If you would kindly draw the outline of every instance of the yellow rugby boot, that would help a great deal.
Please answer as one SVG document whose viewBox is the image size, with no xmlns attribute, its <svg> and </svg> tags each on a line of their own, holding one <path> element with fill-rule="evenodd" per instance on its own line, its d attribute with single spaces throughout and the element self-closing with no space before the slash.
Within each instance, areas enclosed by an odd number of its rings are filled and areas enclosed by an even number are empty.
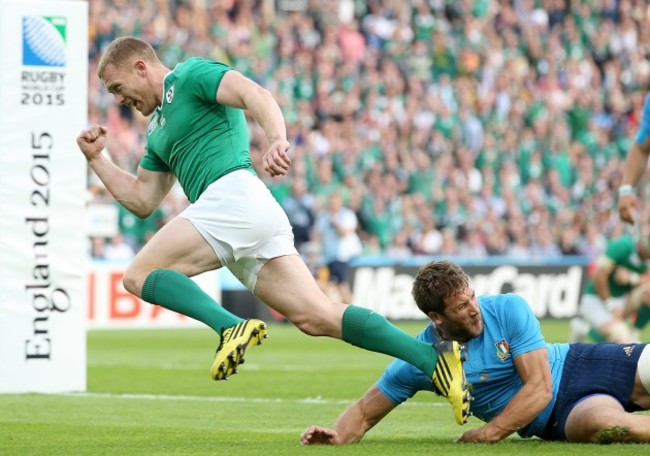
<svg viewBox="0 0 650 456">
<path fill-rule="evenodd" d="M 247 349 L 253 345 L 260 345 L 263 339 L 267 337 L 267 325 L 263 321 L 255 319 L 250 319 L 225 329 L 222 331 L 220 344 L 217 350 L 210 372 L 211 377 L 215 380 L 227 380 L 229 376 L 234 375 L 237 371 L 237 365 L 244 363 L 244 355 Z"/>
<path fill-rule="evenodd" d="M 433 376 L 433 382 L 437 393 L 447 399 L 451 405 L 457 423 L 460 425 L 467 423 L 470 414 L 470 408 L 471 396 L 468 389 L 466 378 L 462 364 L 465 359 L 463 351 L 465 347 L 454 341 L 448 341 L 440 340 L 435 345 L 438 351 L 438 359 Z"/>
</svg>

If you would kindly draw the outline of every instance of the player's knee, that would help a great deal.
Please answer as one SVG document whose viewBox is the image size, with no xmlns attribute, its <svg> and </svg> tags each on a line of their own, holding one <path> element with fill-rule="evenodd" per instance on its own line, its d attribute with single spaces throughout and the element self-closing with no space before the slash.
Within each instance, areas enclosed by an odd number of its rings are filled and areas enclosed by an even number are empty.
<svg viewBox="0 0 650 456">
<path fill-rule="evenodd" d="M 612 443 L 622 432 L 623 427 L 619 421 L 612 415 L 599 409 L 598 413 L 589 413 L 589 416 L 579 420 L 571 428 L 567 428 L 567 436 L 570 442 L 600 443 Z"/>
<path fill-rule="evenodd" d="M 606 337 L 609 341 L 619 343 L 628 343 L 632 341 L 632 335 L 630 329 L 626 323 L 619 320 L 615 320 L 603 328 L 602 332 Z"/>
<path fill-rule="evenodd" d="M 143 280 L 141 278 L 141 274 L 138 273 L 136 269 L 131 266 L 126 269 L 122 281 L 123 286 L 128 292 L 137 296 L 140 296 L 142 287 Z"/>
<path fill-rule="evenodd" d="M 622 442 L 628 441 L 632 436 L 631 430 L 628 426 L 624 426 L 616 424 L 613 424 L 597 431 L 595 434 L 593 441 L 600 444 L 606 444 Z"/>
</svg>

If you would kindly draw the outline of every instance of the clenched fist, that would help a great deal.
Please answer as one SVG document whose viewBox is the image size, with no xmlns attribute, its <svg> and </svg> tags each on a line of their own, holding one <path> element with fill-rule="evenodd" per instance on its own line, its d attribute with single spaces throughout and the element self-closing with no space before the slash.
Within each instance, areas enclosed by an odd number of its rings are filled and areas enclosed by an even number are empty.
<svg viewBox="0 0 650 456">
<path fill-rule="evenodd" d="M 105 127 L 98 125 L 93 125 L 81 131 L 77 137 L 76 141 L 80 149 L 88 161 L 90 161 L 100 155 L 105 146 L 107 130 Z"/>
</svg>

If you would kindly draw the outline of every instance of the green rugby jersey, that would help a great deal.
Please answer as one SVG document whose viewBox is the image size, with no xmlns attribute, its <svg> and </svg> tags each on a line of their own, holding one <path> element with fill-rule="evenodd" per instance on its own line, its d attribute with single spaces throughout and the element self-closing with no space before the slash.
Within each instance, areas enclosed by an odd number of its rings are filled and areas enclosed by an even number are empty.
<svg viewBox="0 0 650 456">
<path fill-rule="evenodd" d="M 631 271 L 641 274 L 645 273 L 647 269 L 647 263 L 640 258 L 637 252 L 636 243 L 632 236 L 625 235 L 609 242 L 604 253 L 604 255 L 611 259 L 617 266 L 621 266 Z M 610 292 L 612 297 L 619 297 L 631 291 L 632 286 L 619 284 L 614 280 L 615 270 L 608 276 L 608 281 Z M 585 286 L 585 294 L 598 295 L 593 279 L 590 279 Z"/>
<path fill-rule="evenodd" d="M 164 79 L 162 105 L 156 108 L 149 121 L 146 134 L 146 152 L 139 164 L 146 170 L 161 172 L 172 172 L 177 178 L 190 202 L 194 203 L 209 185 L 228 173 L 238 169 L 247 169 L 255 173 L 250 157 L 248 127 L 243 110 L 219 104 L 216 100 L 216 93 L 224 74 L 232 68 L 227 65 L 198 58 L 191 58 L 177 65 Z"/>
</svg>

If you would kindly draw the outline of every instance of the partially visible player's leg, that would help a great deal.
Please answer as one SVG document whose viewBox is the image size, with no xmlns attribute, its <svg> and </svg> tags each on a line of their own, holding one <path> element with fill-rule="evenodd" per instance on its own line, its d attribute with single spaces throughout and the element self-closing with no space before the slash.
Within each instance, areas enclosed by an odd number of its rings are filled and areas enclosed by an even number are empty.
<svg viewBox="0 0 650 456">
<path fill-rule="evenodd" d="M 640 407 L 645 410 L 650 410 L 650 344 L 646 344 L 638 361 L 634 387 L 632 393 L 631 400 Z"/>
<path fill-rule="evenodd" d="M 566 421 L 565 430 L 567 438 L 570 442 L 601 443 L 630 442 L 650 442 L 650 416 L 630 413 L 626 412 L 621 405 L 615 398 L 605 395 L 594 395 L 583 400 L 576 405 L 570 413 Z"/>
<path fill-rule="evenodd" d="M 211 247 L 188 220 L 177 217 L 157 232 L 138 254 L 125 273 L 124 284 L 127 290 L 148 302 L 162 306 L 200 321 L 204 323 L 219 333 L 225 328 L 239 323 L 243 320 L 226 310 L 207 294 L 189 277 L 221 267 L 220 261 Z"/>
<path fill-rule="evenodd" d="M 124 279 L 125 287 L 132 293 L 142 297 L 146 301 L 188 316 L 204 323 L 220 335 L 220 344 L 210 371 L 211 377 L 216 380 L 222 380 L 235 373 L 238 365 L 243 362 L 243 355 L 249 344 L 259 344 L 266 333 L 266 325 L 259 320 L 247 321 L 229 312 L 207 294 L 189 277 L 221 267 L 221 263 L 213 248 L 186 218 L 177 217 L 164 226 L 141 250 L 127 270 Z"/>
<path fill-rule="evenodd" d="M 631 318 L 639 309 L 650 305 L 650 284 L 642 284 L 633 288 L 628 295 L 624 305 L 623 314 L 623 318 Z"/>
<path fill-rule="evenodd" d="M 637 311 L 634 319 L 633 328 L 632 326 L 633 334 L 636 336 L 637 340 L 641 340 L 641 334 L 644 329 L 650 321 L 650 303 L 644 302 L 642 306 Z"/>
<path fill-rule="evenodd" d="M 569 343 L 581 342 L 585 341 L 587 337 L 589 330 L 591 326 L 585 320 L 578 316 L 576 316 L 570 320 L 569 327 Z"/>
<path fill-rule="evenodd" d="M 268 305 L 285 316 L 301 330 L 309 335 L 335 337 L 361 348 L 399 358 L 412 364 L 433 378 L 438 356 L 438 350 L 432 345 L 418 340 L 391 323 L 382 316 L 363 307 L 331 302 L 318 286 L 310 272 L 298 255 L 287 255 L 268 260 L 257 275 L 255 294 Z M 468 395 L 460 354 L 452 350 L 445 359 L 449 381 L 447 397 L 454 407 L 455 415 L 460 424 L 466 421 L 469 411 Z"/>
<path fill-rule="evenodd" d="M 417 340 L 389 322 L 383 317 L 365 308 L 332 302 L 323 292 L 300 257 L 296 255 L 285 255 L 268 260 L 258 273 L 255 289 L 255 294 L 265 303 L 282 314 L 302 331 L 311 336 L 327 336 L 342 339 L 356 346 L 402 358 L 421 368 L 424 372 L 433 373 L 438 353 L 430 345 Z"/>
<path fill-rule="evenodd" d="M 631 331 L 632 339 L 636 341 L 641 341 L 641 332 L 650 320 L 650 285 L 646 284 L 642 284 L 635 287 L 629 294 L 625 306 L 625 312 L 624 316 L 626 320 L 633 320 Z"/>
<path fill-rule="evenodd" d="M 327 336 L 341 338 L 341 318 L 347 306 L 340 303 L 332 303 L 318 286 L 309 270 L 298 255 L 284 255 L 266 261 L 257 274 L 254 292 L 260 299 L 272 308 L 282 314 L 302 331 L 309 335 L 316 336 Z"/>
<path fill-rule="evenodd" d="M 611 301 L 616 303 L 616 309 L 608 308 L 605 304 L 597 295 L 585 294 L 581 300 L 579 310 L 579 316 L 594 328 L 595 330 L 609 341 L 619 343 L 633 342 L 632 334 L 628 325 L 619 315 L 623 313 L 621 308 L 624 304 L 622 299 L 612 299 Z"/>
<path fill-rule="evenodd" d="M 636 344 L 602 344 L 588 347 L 571 359 L 567 358 L 565 368 L 572 368 L 575 372 L 571 380 L 571 394 L 584 395 L 584 399 L 577 403 L 568 414 L 564 428 L 568 440 L 575 442 L 609 443 L 616 442 L 650 442 L 650 416 L 630 412 L 640 408 L 646 410 L 650 409 L 650 345 Z M 606 385 L 607 394 L 601 394 L 603 385 Z M 596 393 L 590 393 L 594 390 L 594 385 L 599 385 Z"/>
</svg>

